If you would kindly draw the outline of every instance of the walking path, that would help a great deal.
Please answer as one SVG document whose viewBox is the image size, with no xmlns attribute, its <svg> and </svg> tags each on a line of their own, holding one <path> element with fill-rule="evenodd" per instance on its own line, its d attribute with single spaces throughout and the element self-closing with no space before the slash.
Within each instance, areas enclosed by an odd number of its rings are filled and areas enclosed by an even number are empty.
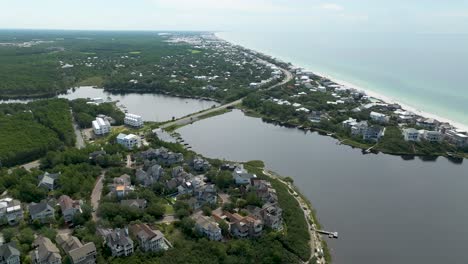
<svg viewBox="0 0 468 264">
<path fill-rule="evenodd" d="M 93 209 L 92 216 L 93 221 L 96 222 L 99 220 L 99 216 L 98 218 L 97 213 L 99 206 L 99 202 L 101 198 L 102 194 L 103 184 L 103 180 L 105 175 L 105 171 L 103 170 L 101 174 L 98 178 L 93 189 L 91 196 L 91 204 Z"/>
<path fill-rule="evenodd" d="M 320 251 L 323 252 L 320 235 L 316 231 L 315 233 L 316 228 L 316 224 L 311 216 L 312 211 L 308 204 L 304 201 L 302 197 L 295 192 L 294 193 L 290 193 L 296 200 L 299 204 L 302 210 L 303 210 L 304 216 L 308 226 L 308 230 L 310 235 L 310 240 L 309 244 L 310 246 L 311 256 L 309 260 L 304 263 L 309 263 L 315 255 L 318 261 L 317 264 L 325 264 L 326 262 L 324 258 L 319 258 L 316 252 Z M 284 184 L 289 187 L 290 190 L 294 190 L 294 186 L 289 182 L 287 182 L 278 177 L 274 173 L 264 170 L 263 171 L 264 174 L 270 177 L 278 180 Z"/>
</svg>

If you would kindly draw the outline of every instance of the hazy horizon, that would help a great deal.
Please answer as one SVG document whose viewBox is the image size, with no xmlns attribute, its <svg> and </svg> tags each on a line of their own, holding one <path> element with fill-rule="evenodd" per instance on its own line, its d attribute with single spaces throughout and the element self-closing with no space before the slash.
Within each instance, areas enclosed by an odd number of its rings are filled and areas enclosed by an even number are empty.
<svg viewBox="0 0 468 264">
<path fill-rule="evenodd" d="M 326 1 L 318 0 L 297 0 L 293 1 L 277 0 L 270 1 L 260 0 L 201 0 L 197 1 L 183 0 L 149 0 L 131 1 L 117 0 L 89 1 L 91 0 L 74 1 L 46 0 L 42 1 L 26 0 L 4 1 L 0 18 L 0 29 L 50 29 L 73 30 L 94 30 L 189 31 L 260 31 L 281 32 L 285 31 L 310 32 L 332 31 L 375 32 L 448 33 L 468 33 L 468 2 L 460 0 L 451 1 L 421 0 L 409 1 L 398 0 L 390 2 L 381 0 Z"/>
</svg>

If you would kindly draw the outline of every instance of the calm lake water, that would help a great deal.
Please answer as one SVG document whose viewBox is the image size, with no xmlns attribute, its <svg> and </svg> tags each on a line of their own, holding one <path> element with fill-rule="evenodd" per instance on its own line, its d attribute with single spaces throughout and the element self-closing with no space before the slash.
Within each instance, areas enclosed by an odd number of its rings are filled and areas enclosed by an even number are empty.
<svg viewBox="0 0 468 264">
<path fill-rule="evenodd" d="M 340 238 L 329 242 L 335 263 L 385 264 L 406 263 L 438 264 L 443 263 L 468 263 L 468 202 L 468 163 L 455 164 L 444 158 L 429 162 L 416 158 L 412 160 L 404 160 L 400 157 L 381 154 L 362 155 L 360 150 L 336 144 L 336 139 L 265 123 L 261 119 L 244 116 L 242 112 L 236 110 L 230 113 L 201 121 L 177 130 L 194 150 L 208 157 L 242 161 L 258 159 L 265 161 L 267 167 L 285 176 L 294 177 L 295 183 L 310 200 L 316 209 L 321 223 L 327 230 L 339 232 Z"/>
<path fill-rule="evenodd" d="M 91 87 L 81 87 L 75 90 L 70 90 L 68 94 L 58 96 L 61 98 L 72 100 L 79 98 L 95 98 L 99 97 L 105 100 L 110 97 L 112 101 L 119 101 L 117 105 L 124 105 L 130 114 L 131 113 L 141 115 L 145 121 L 165 121 L 169 120 L 173 117 L 177 118 L 212 107 L 219 104 L 213 101 L 193 99 L 175 97 L 158 94 L 141 94 L 137 93 L 117 94 L 113 94 L 106 92 L 102 89 L 95 89 Z"/>
</svg>

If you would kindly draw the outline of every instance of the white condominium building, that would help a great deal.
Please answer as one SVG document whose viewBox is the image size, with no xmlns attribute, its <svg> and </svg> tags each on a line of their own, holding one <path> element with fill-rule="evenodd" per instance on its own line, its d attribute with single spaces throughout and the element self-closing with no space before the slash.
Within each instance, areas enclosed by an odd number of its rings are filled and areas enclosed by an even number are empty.
<svg viewBox="0 0 468 264">
<path fill-rule="evenodd" d="M 139 127 L 143 126 L 143 120 L 141 116 L 133 114 L 126 114 L 125 117 L 124 121 L 125 125 L 131 126 L 134 127 Z"/>
<path fill-rule="evenodd" d="M 103 135 L 109 133 L 111 129 L 111 126 L 108 120 L 99 117 L 95 119 L 97 120 L 92 121 L 93 130 L 96 135 Z"/>
</svg>

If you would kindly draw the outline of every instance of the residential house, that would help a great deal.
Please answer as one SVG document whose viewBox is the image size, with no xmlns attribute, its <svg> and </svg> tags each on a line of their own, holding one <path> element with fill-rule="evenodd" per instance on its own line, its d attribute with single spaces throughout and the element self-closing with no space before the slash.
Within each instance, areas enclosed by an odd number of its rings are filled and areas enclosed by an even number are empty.
<svg viewBox="0 0 468 264">
<path fill-rule="evenodd" d="M 177 163 L 183 162 L 184 158 L 182 153 L 174 153 L 163 147 L 162 147 L 158 149 L 150 149 L 146 151 L 144 151 L 140 153 L 140 157 L 143 159 L 152 160 L 157 160 L 160 164 L 171 165 Z"/>
<path fill-rule="evenodd" d="M 32 221 L 38 220 L 42 223 L 48 222 L 51 219 L 55 218 L 55 210 L 50 204 L 45 201 L 41 201 L 40 203 L 31 203 L 29 206 L 29 214 Z"/>
<path fill-rule="evenodd" d="M 369 141 L 379 141 L 382 136 L 384 136 L 385 130 L 385 128 L 377 126 L 370 126 L 363 134 L 363 139 Z"/>
<path fill-rule="evenodd" d="M 413 128 L 406 128 L 402 130 L 402 133 L 404 137 L 405 141 L 419 141 L 419 137 L 420 137 L 419 131 Z"/>
<path fill-rule="evenodd" d="M 161 231 L 151 229 L 148 225 L 144 224 L 136 224 L 131 226 L 131 230 L 132 234 L 136 237 L 141 251 L 146 252 L 157 252 L 167 250 L 171 246 L 169 242 L 165 239 L 165 237 Z"/>
<path fill-rule="evenodd" d="M 106 119 L 99 117 L 97 117 L 92 123 L 93 130 L 96 136 L 97 135 L 103 135 L 107 134 L 111 131 L 111 127 L 110 122 Z"/>
<path fill-rule="evenodd" d="M 216 204 L 217 200 L 217 194 L 215 185 L 211 184 L 206 184 L 208 185 L 203 185 L 197 188 L 193 191 L 193 197 L 190 198 L 187 202 L 192 209 L 196 210 L 202 207 L 207 204 Z"/>
<path fill-rule="evenodd" d="M 202 215 L 197 215 L 194 220 L 195 220 L 195 229 L 201 234 L 205 236 L 209 239 L 214 241 L 218 241 L 222 240 L 222 234 L 221 229 L 218 224 L 213 218 Z"/>
<path fill-rule="evenodd" d="M 20 252 L 16 246 L 15 242 L 11 242 L 6 244 L 0 245 L 0 264 L 20 264 Z"/>
<path fill-rule="evenodd" d="M 265 203 L 262 207 L 261 209 L 257 207 L 260 210 L 254 214 L 254 218 L 255 217 L 262 220 L 264 225 L 275 230 L 279 230 L 282 229 L 282 221 L 283 223 L 282 214 L 282 210 L 279 206 L 278 203 Z"/>
<path fill-rule="evenodd" d="M 128 228 L 122 229 L 118 228 L 116 229 L 98 229 L 98 233 L 104 238 L 105 244 L 111 251 L 113 257 L 129 256 L 133 254 L 134 249 L 134 245 L 133 240 L 129 237 Z"/>
<path fill-rule="evenodd" d="M 131 149 L 140 147 L 141 144 L 140 139 L 137 135 L 131 134 L 128 135 L 123 133 L 121 133 L 117 136 L 116 141 L 117 143 L 123 146 L 127 149 Z"/>
<path fill-rule="evenodd" d="M 164 170 L 163 169 L 160 165 L 156 164 L 148 168 L 147 172 L 146 172 L 142 169 L 138 169 L 136 172 L 136 181 L 142 185 L 145 186 L 150 186 L 158 181 L 163 174 L 164 174 Z"/>
<path fill-rule="evenodd" d="M 107 154 L 106 151 L 102 150 L 98 150 L 100 151 L 96 151 L 89 154 L 89 160 L 95 163 L 96 162 L 98 158 L 103 157 Z"/>
<path fill-rule="evenodd" d="M 263 228 L 263 224 L 261 220 L 257 219 L 250 215 L 245 217 L 240 215 L 236 213 L 232 214 L 228 212 L 225 212 L 230 225 L 230 230 L 232 235 L 236 237 L 242 238 L 253 237 L 257 237 L 261 235 Z"/>
<path fill-rule="evenodd" d="M 56 189 L 57 185 L 57 180 L 59 179 L 60 173 L 61 172 L 57 173 L 52 174 L 52 173 L 45 172 L 44 174 L 38 176 L 38 178 L 39 182 L 38 187 L 42 187 L 45 188 L 50 191 Z"/>
<path fill-rule="evenodd" d="M 436 120 L 432 118 L 421 118 L 417 120 L 416 125 L 422 127 L 427 130 L 433 131 L 434 129 L 435 131 L 438 126 L 439 122 Z"/>
<path fill-rule="evenodd" d="M 468 136 L 466 132 L 464 132 L 456 130 L 448 130 L 445 135 L 447 139 L 447 141 L 455 145 L 456 146 L 461 148 L 466 147 L 468 146 Z"/>
<path fill-rule="evenodd" d="M 20 201 L 8 197 L 6 198 L 0 199 L 0 220 L 4 221 L 10 225 L 15 225 L 19 223 L 23 218 L 23 212 Z"/>
<path fill-rule="evenodd" d="M 254 174 L 248 173 L 247 170 L 244 169 L 243 165 L 238 165 L 234 171 L 233 171 L 232 175 L 235 181 L 235 183 L 239 185 L 244 184 L 249 184 L 252 178 L 256 178 L 257 176 Z"/>
<path fill-rule="evenodd" d="M 62 258 L 60 254 L 60 250 L 57 247 L 49 238 L 42 236 L 38 236 L 34 241 L 32 245 L 33 250 L 30 253 L 31 260 L 32 264 L 62 264 Z"/>
<path fill-rule="evenodd" d="M 376 122 L 384 124 L 389 122 L 389 117 L 384 114 L 376 112 L 371 112 L 370 115 L 371 120 L 375 121 Z"/>
<path fill-rule="evenodd" d="M 56 237 L 56 241 L 58 245 L 62 248 L 69 257 L 72 264 L 92 264 L 96 263 L 96 259 L 97 253 L 95 243 L 91 242 L 84 244 L 76 237 L 72 236 L 68 234 L 58 234 Z"/>
<path fill-rule="evenodd" d="M 134 114 L 127 113 L 125 116 L 124 120 L 124 124 L 133 127 L 142 127 L 144 123 L 142 117 L 138 115 Z"/>
<path fill-rule="evenodd" d="M 351 129 L 351 135 L 354 136 L 358 136 L 362 135 L 366 132 L 368 128 L 368 124 L 367 121 L 362 121 L 354 124 L 352 124 Z"/>
<path fill-rule="evenodd" d="M 195 157 L 190 163 L 194 170 L 197 171 L 202 172 L 207 171 L 209 170 L 211 166 L 209 162 L 200 157 Z"/>
<path fill-rule="evenodd" d="M 345 128 L 350 128 L 357 124 L 357 120 L 352 118 L 347 118 L 349 119 L 342 122 L 342 126 Z"/>
<path fill-rule="evenodd" d="M 111 194 L 113 194 L 117 196 L 117 198 L 122 198 L 128 195 L 129 193 L 134 191 L 134 186 L 131 185 L 131 178 L 129 175 L 125 174 L 123 176 L 117 177 L 113 179 L 113 184 L 110 185 Z"/>
<path fill-rule="evenodd" d="M 325 119 L 326 119 L 326 114 L 321 111 L 311 111 L 310 115 L 309 116 L 309 120 L 314 123 L 318 123 Z"/>
<path fill-rule="evenodd" d="M 144 199 L 130 199 L 126 200 L 121 200 L 120 203 L 123 206 L 125 206 L 138 209 L 143 209 L 147 207 L 147 201 Z"/>
<path fill-rule="evenodd" d="M 434 143 L 441 142 L 442 140 L 442 135 L 441 133 L 437 131 L 433 131 L 421 130 L 420 133 L 422 134 L 422 138 L 430 142 Z"/>
<path fill-rule="evenodd" d="M 278 202 L 276 191 L 272 186 L 271 183 L 265 180 L 262 180 L 254 178 L 255 179 L 251 179 L 251 184 L 250 188 L 254 190 L 257 196 L 265 202 L 275 203 Z"/>
<path fill-rule="evenodd" d="M 59 197 L 58 202 L 65 222 L 72 222 L 75 215 L 75 214 L 83 212 L 82 211 L 81 206 L 83 201 L 79 200 L 74 200 L 70 198 L 70 197 L 66 195 L 63 195 Z"/>
</svg>

